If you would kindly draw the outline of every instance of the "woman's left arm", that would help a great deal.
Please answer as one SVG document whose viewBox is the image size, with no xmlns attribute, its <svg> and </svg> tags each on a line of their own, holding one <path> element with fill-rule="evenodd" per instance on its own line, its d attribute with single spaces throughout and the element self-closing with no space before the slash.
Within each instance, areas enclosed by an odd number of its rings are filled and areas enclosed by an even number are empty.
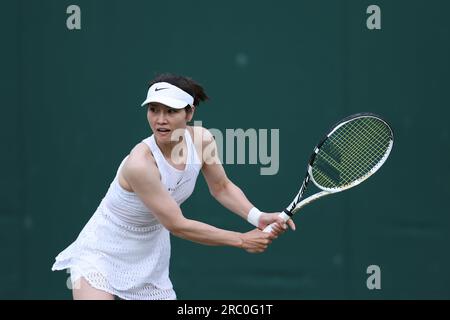
<svg viewBox="0 0 450 320">
<path fill-rule="evenodd" d="M 206 132 L 203 133 L 203 146 L 202 150 L 209 150 L 208 154 L 203 154 L 203 161 L 202 172 L 204 176 L 211 194 L 214 198 L 226 208 L 247 220 L 249 212 L 254 206 L 247 198 L 241 189 L 232 182 L 227 176 L 218 156 L 217 147 L 213 137 L 207 129 L 202 129 Z M 278 215 L 278 213 L 263 213 L 257 227 L 264 228 L 268 225 L 274 222 L 278 222 L 280 231 L 285 228 L 285 223 Z M 295 225 L 291 219 L 288 223 L 291 229 L 295 230 Z"/>
<path fill-rule="evenodd" d="M 254 206 L 247 198 L 240 188 L 235 185 L 226 175 L 224 170 L 221 164 L 205 164 L 202 169 L 203 174 L 208 185 L 209 191 L 214 198 L 225 207 L 245 219 L 247 219 L 248 213 Z"/>
</svg>

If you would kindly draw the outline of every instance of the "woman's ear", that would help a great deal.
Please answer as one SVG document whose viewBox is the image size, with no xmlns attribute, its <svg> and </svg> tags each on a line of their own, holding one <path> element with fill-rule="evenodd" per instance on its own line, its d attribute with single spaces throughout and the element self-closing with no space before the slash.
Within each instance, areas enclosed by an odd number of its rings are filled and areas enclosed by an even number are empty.
<svg viewBox="0 0 450 320">
<path fill-rule="evenodd" d="M 187 110 L 186 118 L 187 122 L 190 122 L 192 120 L 195 110 L 195 106 L 192 106 L 188 112 Z"/>
</svg>

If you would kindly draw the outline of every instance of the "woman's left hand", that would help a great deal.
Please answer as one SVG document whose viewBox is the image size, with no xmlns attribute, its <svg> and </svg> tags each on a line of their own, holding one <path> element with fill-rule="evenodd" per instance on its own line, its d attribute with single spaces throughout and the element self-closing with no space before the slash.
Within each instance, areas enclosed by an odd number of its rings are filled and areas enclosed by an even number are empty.
<svg viewBox="0 0 450 320">
<path fill-rule="evenodd" d="M 292 219 L 290 219 L 286 222 L 280 217 L 279 216 L 280 213 L 263 213 L 260 217 L 259 221 L 259 225 L 258 227 L 262 230 L 273 223 L 275 223 L 272 228 L 273 228 L 272 234 L 273 233 L 277 236 L 281 234 L 287 230 L 287 224 L 294 232 L 296 228 L 295 224 Z"/>
</svg>

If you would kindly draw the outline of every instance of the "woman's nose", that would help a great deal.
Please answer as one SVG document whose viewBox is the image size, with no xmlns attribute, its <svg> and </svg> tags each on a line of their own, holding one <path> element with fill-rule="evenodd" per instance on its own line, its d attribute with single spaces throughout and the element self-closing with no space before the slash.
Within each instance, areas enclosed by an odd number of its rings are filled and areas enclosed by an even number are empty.
<svg viewBox="0 0 450 320">
<path fill-rule="evenodd" d="M 166 123 L 167 121 L 167 115 L 163 112 L 159 112 L 157 116 L 157 123 Z"/>
</svg>

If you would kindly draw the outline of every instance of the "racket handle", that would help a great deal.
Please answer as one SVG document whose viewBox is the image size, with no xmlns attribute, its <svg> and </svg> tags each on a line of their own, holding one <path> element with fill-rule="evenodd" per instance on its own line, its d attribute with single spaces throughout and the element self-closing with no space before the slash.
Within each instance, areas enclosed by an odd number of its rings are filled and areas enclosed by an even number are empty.
<svg viewBox="0 0 450 320">
<path fill-rule="evenodd" d="M 281 212 L 279 215 L 279 217 L 280 217 L 285 221 L 283 222 L 287 222 L 290 218 L 290 216 L 288 216 L 285 212 Z M 273 228 L 273 226 L 276 224 L 274 223 L 273 223 L 269 225 L 262 231 L 268 233 L 272 232 Z"/>
</svg>

